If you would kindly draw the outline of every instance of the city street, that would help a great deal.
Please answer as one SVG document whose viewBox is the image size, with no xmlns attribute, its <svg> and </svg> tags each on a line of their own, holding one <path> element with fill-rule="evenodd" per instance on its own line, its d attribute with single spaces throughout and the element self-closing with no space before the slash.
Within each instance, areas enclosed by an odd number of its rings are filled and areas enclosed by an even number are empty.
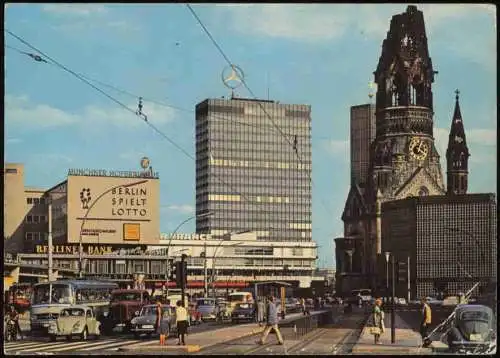
<svg viewBox="0 0 500 358">
<path fill-rule="evenodd" d="M 67 341 L 63 338 L 59 338 L 56 342 L 50 342 L 48 338 L 38 337 L 30 337 L 14 342 L 4 342 L 4 354 L 28 355 L 26 354 L 102 354 L 103 350 L 107 355 L 113 353 L 126 346 L 148 341 L 156 342 L 159 338 L 149 338 L 145 336 L 135 340 L 132 334 L 122 334 L 118 333 L 110 336 L 101 336 L 98 340 L 91 338 L 87 341 L 81 341 L 76 338 L 71 341 Z M 216 324 L 213 322 L 207 322 L 200 325 L 190 327 L 189 333 L 197 333 L 206 331 L 220 329 L 226 325 Z M 176 345 L 176 338 L 172 338 L 168 339 L 168 345 Z"/>
</svg>

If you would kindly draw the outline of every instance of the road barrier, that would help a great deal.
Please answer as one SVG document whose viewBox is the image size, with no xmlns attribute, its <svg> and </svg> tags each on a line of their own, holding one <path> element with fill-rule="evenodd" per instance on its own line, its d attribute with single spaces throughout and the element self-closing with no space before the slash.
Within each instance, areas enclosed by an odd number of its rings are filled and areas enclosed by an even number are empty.
<svg viewBox="0 0 500 358">
<path fill-rule="evenodd" d="M 307 334 L 321 326 L 323 326 L 334 323 L 335 321 L 340 315 L 341 310 L 337 307 L 331 307 L 333 308 L 321 311 L 313 312 L 311 314 L 293 318 L 293 319 L 284 321 L 279 324 L 280 328 L 286 329 L 292 327 L 295 338 L 301 337 Z"/>
</svg>

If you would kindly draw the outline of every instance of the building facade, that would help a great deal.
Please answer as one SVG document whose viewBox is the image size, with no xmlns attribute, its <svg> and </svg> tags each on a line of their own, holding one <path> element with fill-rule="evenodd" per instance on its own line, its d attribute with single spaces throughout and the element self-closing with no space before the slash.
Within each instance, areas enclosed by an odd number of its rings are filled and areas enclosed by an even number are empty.
<svg viewBox="0 0 500 358">
<path fill-rule="evenodd" d="M 310 105 L 281 104 L 271 101 L 234 98 L 228 99 L 208 99 L 196 105 L 196 232 L 219 237 L 229 232 L 246 231 L 257 232 L 257 240 L 280 241 L 311 241 L 311 128 Z"/>
<path fill-rule="evenodd" d="M 456 295 L 467 292 L 476 282 L 480 282 L 480 286 L 474 294 L 476 295 L 496 282 L 497 272 L 497 208 L 494 194 L 464 194 L 466 195 L 415 197 L 382 203 L 382 252 L 389 252 L 395 257 L 395 261 L 407 263 L 409 259 L 410 293 L 412 300 L 425 296 Z M 399 279 L 396 288 L 397 297 L 406 297 L 408 289 L 407 280 Z M 379 271 L 385 272 L 385 258 L 379 258 Z M 386 287 L 384 275 L 379 275 L 379 287 Z M 389 283 L 393 277 L 389 268 Z M 407 273 L 401 272 L 403 279 Z"/>
<path fill-rule="evenodd" d="M 439 158 L 434 142 L 433 131 L 433 102 L 432 85 L 435 73 L 428 50 L 423 13 L 414 6 L 408 6 L 406 12 L 393 16 L 387 36 L 382 45 L 382 51 L 374 76 L 377 85 L 376 100 L 376 134 L 370 149 L 370 164 L 365 187 L 353 185 L 349 193 L 342 217 L 344 224 L 344 236 L 362 236 L 363 250 L 352 255 L 361 255 L 363 266 L 361 270 L 366 279 L 365 288 L 375 288 L 377 273 L 377 257 L 382 255 L 382 245 L 380 207 L 381 203 L 411 196 L 441 195 L 445 193 Z"/>
<path fill-rule="evenodd" d="M 95 245 L 110 245 L 115 248 L 126 247 L 130 245 L 145 245 L 159 242 L 159 178 L 155 173 L 131 171 L 126 172 L 80 169 L 70 169 L 66 180 L 49 189 L 24 187 L 24 168 L 22 164 L 6 163 L 4 167 L 4 181 L 6 195 L 4 201 L 4 233 L 5 251 L 10 253 L 33 252 L 38 248 L 48 245 L 49 221 L 49 210 L 51 218 L 51 229 L 53 245 L 69 247 L 73 250 L 77 250 L 80 243 L 85 247 Z"/>
<path fill-rule="evenodd" d="M 370 148 L 375 136 L 376 129 L 375 116 L 375 104 L 364 104 L 362 105 L 352 106 L 350 110 L 350 150 L 351 172 L 351 185 L 364 185 L 367 178 L 368 172 L 370 165 Z"/>
<path fill-rule="evenodd" d="M 187 288 L 189 293 L 203 293 L 206 280 L 209 293 L 250 287 L 253 282 L 273 280 L 285 281 L 296 287 L 310 287 L 312 281 L 324 280 L 316 274 L 317 245 L 312 241 L 299 243 L 258 241 L 256 233 L 226 235 L 225 239 L 214 239 L 209 235 L 189 234 L 162 234 L 160 240 L 154 245 L 115 249 L 112 245 L 95 245 L 85 246 L 84 263 L 85 277 L 108 278 L 119 283 L 123 288 L 133 284 L 134 277 L 138 274 L 144 274 L 146 287 L 150 290 L 168 288 L 177 288 L 175 281 L 169 277 L 172 272 L 172 263 L 180 260 L 183 254 L 187 254 L 188 275 Z M 78 270 L 78 253 L 68 249 L 69 245 L 54 246 L 54 270 Z M 33 253 L 17 254 L 17 260 L 26 265 L 48 265 L 47 246 L 40 245 Z"/>
</svg>

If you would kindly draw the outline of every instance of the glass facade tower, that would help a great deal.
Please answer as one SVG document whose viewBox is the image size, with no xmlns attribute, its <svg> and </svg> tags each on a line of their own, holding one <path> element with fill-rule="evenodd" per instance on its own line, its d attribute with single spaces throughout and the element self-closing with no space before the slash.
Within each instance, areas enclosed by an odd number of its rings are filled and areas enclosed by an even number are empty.
<svg viewBox="0 0 500 358">
<path fill-rule="evenodd" d="M 196 233 L 210 233 L 215 237 L 243 231 L 256 231 L 258 240 L 311 241 L 311 121 L 309 105 L 282 104 L 272 101 L 232 98 L 230 99 L 208 99 L 196 105 L 196 216 Z M 212 213 L 207 216 L 199 216 L 207 213 Z"/>
</svg>

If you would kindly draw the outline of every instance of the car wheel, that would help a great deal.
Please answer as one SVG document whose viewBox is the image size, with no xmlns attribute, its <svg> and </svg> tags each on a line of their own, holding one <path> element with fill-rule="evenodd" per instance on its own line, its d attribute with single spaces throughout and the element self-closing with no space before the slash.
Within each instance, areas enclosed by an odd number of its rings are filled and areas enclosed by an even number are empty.
<svg viewBox="0 0 500 358">
<path fill-rule="evenodd" d="M 72 340 L 72 336 L 70 335 L 68 335 L 67 337 L 66 335 L 66 339 L 67 341 L 71 341 Z"/>
<path fill-rule="evenodd" d="M 55 335 L 51 335 L 50 334 L 49 339 L 51 342 L 55 342 L 56 340 L 56 336 Z"/>
<path fill-rule="evenodd" d="M 86 341 L 88 338 L 88 330 L 86 326 L 81 334 L 81 337 L 80 337 L 82 341 Z"/>
<path fill-rule="evenodd" d="M 134 333 L 134 337 L 135 339 L 139 339 L 141 335 L 139 334 L 141 333 Z"/>
</svg>

